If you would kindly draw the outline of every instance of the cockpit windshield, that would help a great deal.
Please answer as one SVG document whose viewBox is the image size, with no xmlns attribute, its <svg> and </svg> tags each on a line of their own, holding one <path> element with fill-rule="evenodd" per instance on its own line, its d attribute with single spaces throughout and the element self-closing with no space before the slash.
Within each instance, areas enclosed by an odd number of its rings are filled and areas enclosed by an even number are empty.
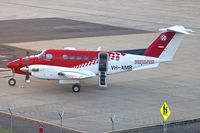
<svg viewBox="0 0 200 133">
<path fill-rule="evenodd" d="M 45 50 L 43 51 L 39 54 L 36 56 L 40 59 L 42 59 L 51 60 L 53 57 L 54 56 L 50 53 L 49 53 Z"/>
<path fill-rule="evenodd" d="M 46 50 L 44 50 L 39 54 L 36 56 L 40 59 L 45 58 L 45 54 Z"/>
</svg>

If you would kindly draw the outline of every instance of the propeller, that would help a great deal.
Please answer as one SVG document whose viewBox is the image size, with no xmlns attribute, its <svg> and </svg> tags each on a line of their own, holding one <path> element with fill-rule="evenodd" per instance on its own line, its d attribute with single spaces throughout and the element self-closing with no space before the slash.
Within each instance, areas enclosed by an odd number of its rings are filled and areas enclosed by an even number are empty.
<svg viewBox="0 0 200 133">
<path fill-rule="evenodd" d="M 26 55 L 25 59 L 26 65 L 26 72 L 25 81 L 26 83 L 30 83 L 30 79 L 29 66 L 29 51 L 26 51 Z"/>
</svg>

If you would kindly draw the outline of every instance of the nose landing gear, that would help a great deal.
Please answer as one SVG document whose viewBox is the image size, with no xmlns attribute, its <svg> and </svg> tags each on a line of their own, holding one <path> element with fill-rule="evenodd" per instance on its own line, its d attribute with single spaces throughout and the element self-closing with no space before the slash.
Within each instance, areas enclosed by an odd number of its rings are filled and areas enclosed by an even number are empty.
<svg viewBox="0 0 200 133">
<path fill-rule="evenodd" d="M 16 82 L 17 81 L 13 78 L 12 78 L 8 80 L 8 84 L 11 86 L 15 86 Z"/>
<path fill-rule="evenodd" d="M 80 85 L 76 84 L 75 83 L 72 87 L 72 91 L 76 93 L 80 91 Z"/>
</svg>

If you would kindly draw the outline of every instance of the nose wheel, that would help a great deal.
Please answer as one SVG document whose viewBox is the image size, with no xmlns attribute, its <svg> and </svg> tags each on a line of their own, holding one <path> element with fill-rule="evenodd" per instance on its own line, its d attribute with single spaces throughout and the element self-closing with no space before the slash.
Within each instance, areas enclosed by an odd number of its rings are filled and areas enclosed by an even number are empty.
<svg viewBox="0 0 200 133">
<path fill-rule="evenodd" d="M 80 85 L 76 84 L 75 83 L 72 87 L 72 91 L 77 93 L 78 92 L 80 91 Z"/>
<path fill-rule="evenodd" d="M 16 82 L 17 81 L 13 78 L 12 78 L 8 80 L 8 84 L 11 86 L 15 86 Z"/>
</svg>

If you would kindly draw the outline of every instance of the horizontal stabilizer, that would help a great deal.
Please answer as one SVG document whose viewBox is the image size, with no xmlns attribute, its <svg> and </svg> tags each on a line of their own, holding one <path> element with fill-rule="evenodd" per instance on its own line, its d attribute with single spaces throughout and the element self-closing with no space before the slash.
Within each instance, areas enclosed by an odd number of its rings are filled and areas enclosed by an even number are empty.
<svg viewBox="0 0 200 133">
<path fill-rule="evenodd" d="M 159 31 L 171 31 L 184 34 L 190 34 L 191 32 L 195 32 L 194 31 L 190 29 L 186 29 L 186 28 L 182 26 L 177 26 L 177 25 L 172 27 L 160 29 Z"/>
<path fill-rule="evenodd" d="M 157 63 L 155 64 L 147 65 L 139 67 L 133 69 L 133 71 L 139 70 L 143 70 L 153 68 L 155 68 L 159 66 L 159 63 Z"/>
</svg>

